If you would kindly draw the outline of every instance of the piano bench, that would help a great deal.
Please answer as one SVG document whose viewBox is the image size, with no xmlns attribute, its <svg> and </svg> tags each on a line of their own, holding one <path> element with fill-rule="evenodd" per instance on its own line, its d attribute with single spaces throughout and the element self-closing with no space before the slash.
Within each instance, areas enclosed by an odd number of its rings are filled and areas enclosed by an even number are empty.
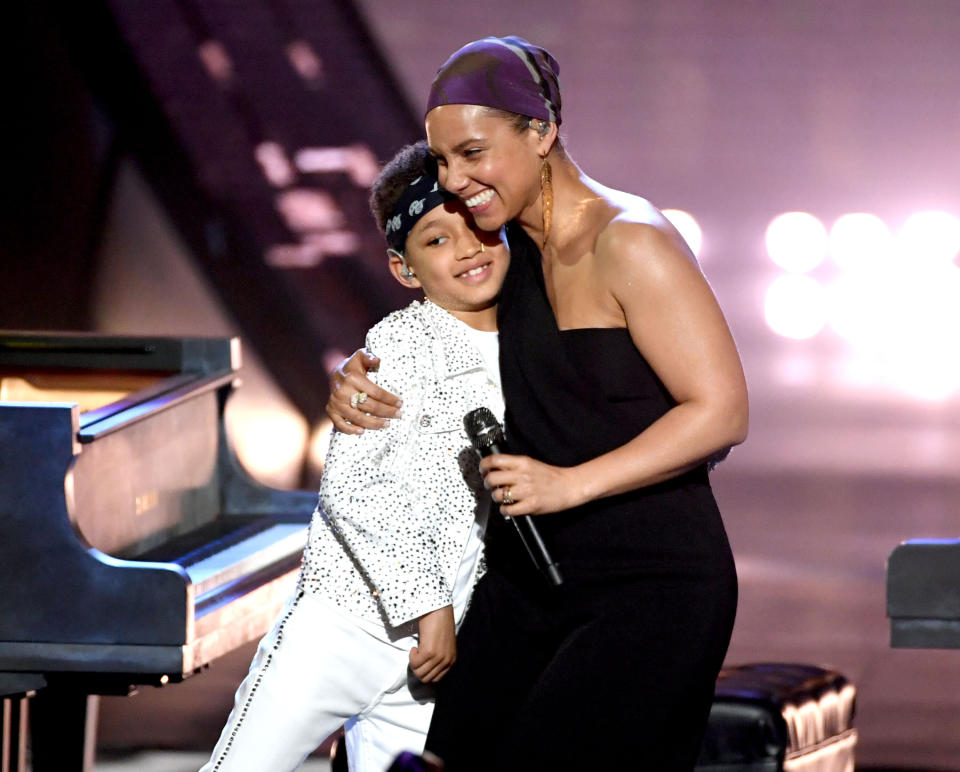
<svg viewBox="0 0 960 772">
<path fill-rule="evenodd" d="M 810 665 L 778 663 L 762 663 L 723 668 L 717 680 L 715 696 L 696 772 L 853 772 L 857 732 L 852 726 L 856 689 L 841 673 Z"/>
</svg>

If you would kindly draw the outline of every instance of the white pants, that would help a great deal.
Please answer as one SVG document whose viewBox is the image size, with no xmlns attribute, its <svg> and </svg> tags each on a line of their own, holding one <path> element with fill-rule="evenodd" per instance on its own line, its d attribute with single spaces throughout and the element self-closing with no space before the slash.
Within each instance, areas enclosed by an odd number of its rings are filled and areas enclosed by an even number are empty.
<svg viewBox="0 0 960 772">
<path fill-rule="evenodd" d="M 209 761 L 200 772 L 279 772 L 296 769 L 319 744 L 346 723 L 346 747 L 351 772 L 384 772 L 402 750 L 422 751 L 433 708 L 433 693 L 409 672 L 409 650 L 416 642 L 412 636 L 389 642 L 385 631 L 348 615 L 313 594 L 298 592 L 289 602 L 272 629 L 260 642 L 249 672 L 236 693 L 235 704 Z"/>
</svg>

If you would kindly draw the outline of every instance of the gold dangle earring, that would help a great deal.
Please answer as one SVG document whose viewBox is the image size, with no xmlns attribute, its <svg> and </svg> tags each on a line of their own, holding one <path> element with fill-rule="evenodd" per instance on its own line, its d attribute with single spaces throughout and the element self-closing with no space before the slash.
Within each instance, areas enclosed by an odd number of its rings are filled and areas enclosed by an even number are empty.
<svg viewBox="0 0 960 772">
<path fill-rule="evenodd" d="M 545 157 L 542 160 L 540 172 L 542 215 L 543 237 L 543 246 L 545 247 L 550 233 L 552 222 L 553 193 L 552 186 L 552 169 L 550 164 Z"/>
</svg>

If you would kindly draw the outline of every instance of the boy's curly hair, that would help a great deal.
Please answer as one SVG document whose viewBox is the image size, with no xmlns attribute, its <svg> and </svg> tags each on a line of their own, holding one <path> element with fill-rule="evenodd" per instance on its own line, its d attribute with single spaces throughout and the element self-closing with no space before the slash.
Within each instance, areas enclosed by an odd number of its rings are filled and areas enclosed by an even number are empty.
<svg viewBox="0 0 960 772">
<path fill-rule="evenodd" d="M 410 183 L 425 173 L 436 175 L 436 163 L 430 154 L 426 140 L 422 140 L 404 147 L 384 167 L 371 187 L 369 202 L 372 213 L 381 232 L 385 233 L 386 222 L 392 214 L 397 202 Z"/>
</svg>

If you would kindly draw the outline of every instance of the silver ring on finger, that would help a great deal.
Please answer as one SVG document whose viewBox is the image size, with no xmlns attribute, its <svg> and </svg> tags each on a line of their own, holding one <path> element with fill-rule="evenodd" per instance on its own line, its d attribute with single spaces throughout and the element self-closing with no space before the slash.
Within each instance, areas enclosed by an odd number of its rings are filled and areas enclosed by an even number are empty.
<svg viewBox="0 0 960 772">
<path fill-rule="evenodd" d="M 353 394 L 350 399 L 350 404 L 353 409 L 358 409 L 358 405 L 365 403 L 368 397 L 367 393 L 361 391 Z"/>
</svg>

